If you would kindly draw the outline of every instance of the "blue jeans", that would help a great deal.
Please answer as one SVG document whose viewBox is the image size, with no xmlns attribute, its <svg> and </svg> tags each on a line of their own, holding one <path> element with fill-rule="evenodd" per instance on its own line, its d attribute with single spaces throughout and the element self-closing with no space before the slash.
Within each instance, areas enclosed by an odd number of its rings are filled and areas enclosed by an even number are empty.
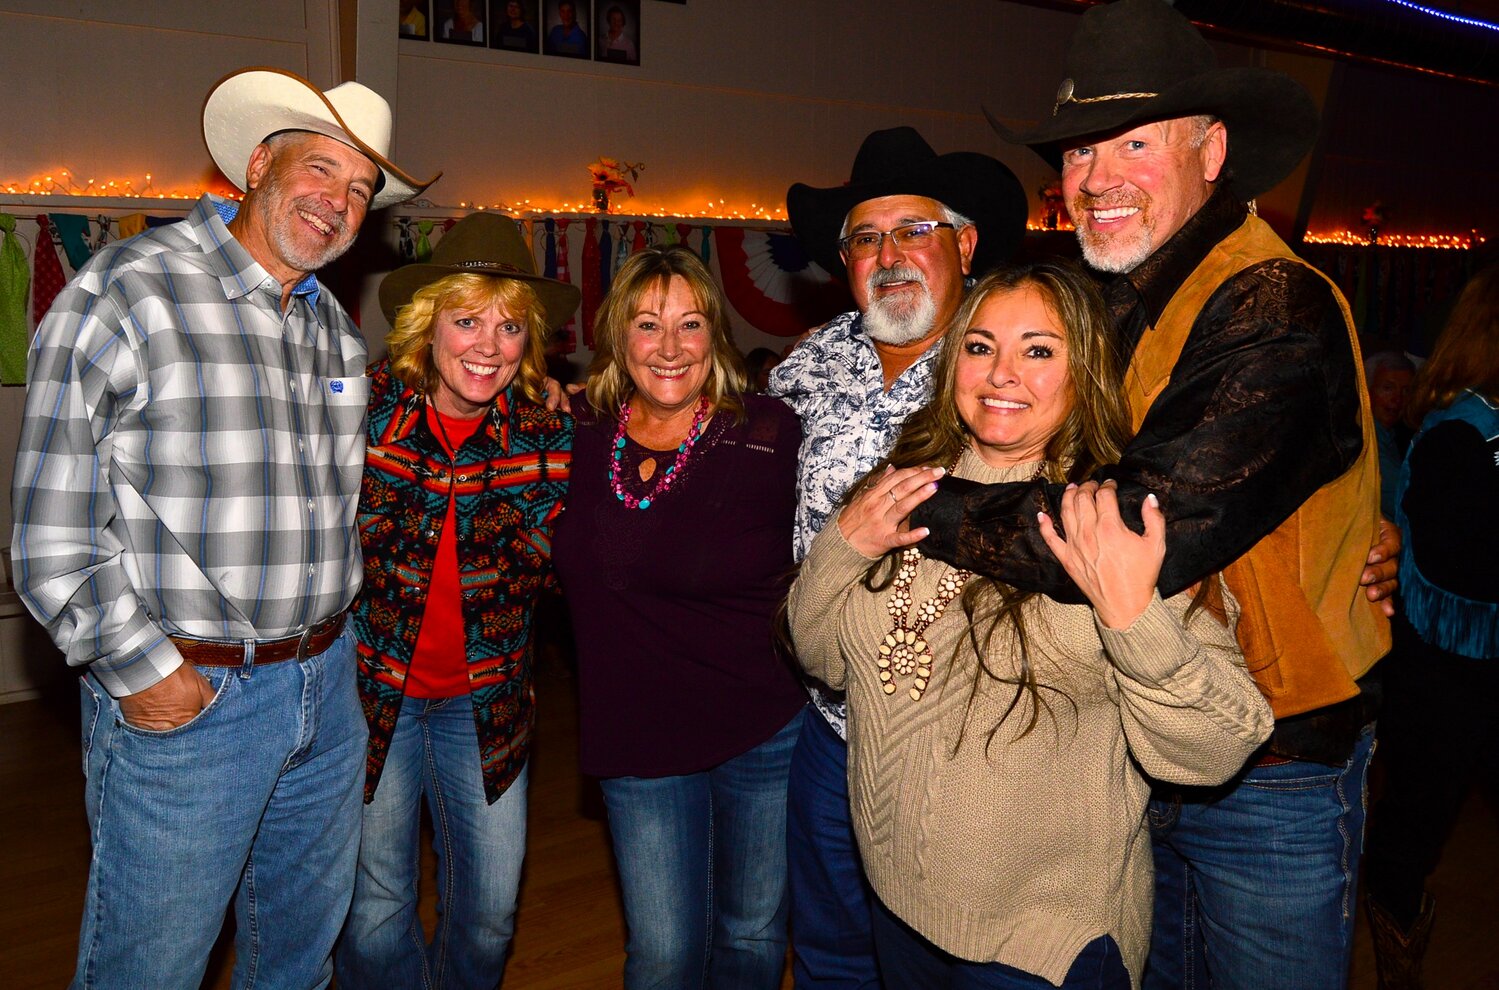
<svg viewBox="0 0 1499 990">
<path fill-rule="evenodd" d="M 659 778 L 619 777 L 601 780 L 618 868 L 629 935 L 624 976 L 625 989 L 666 988 L 673 990 L 774 990 L 779 987 L 786 952 L 785 812 L 787 772 L 805 709 L 767 741 L 705 772 Z"/>
<path fill-rule="evenodd" d="M 352 634 L 348 631 L 319 657 L 243 668 L 199 668 L 216 693 L 198 717 L 164 733 L 126 726 L 117 702 L 88 675 L 81 679 L 86 801 L 93 850 L 73 988 L 198 988 L 231 899 L 237 919 L 234 987 L 305 988 L 326 986 L 332 974 L 330 953 L 348 907 L 357 852 L 367 731 L 357 694 Z"/>
<path fill-rule="evenodd" d="M 1251 768 L 1223 788 L 1183 792 L 1186 797 L 1156 797 L 1150 808 L 1156 875 L 1156 896 L 1151 953 L 1142 986 L 1147 990 L 1178 988 L 1226 990 L 1335 990 L 1347 985 L 1355 913 L 1357 873 L 1365 820 L 1366 773 L 1373 746 L 1373 725 L 1365 728 L 1348 759 L 1341 767 L 1302 761 Z"/>
<path fill-rule="evenodd" d="M 800 990 L 811 988 L 837 988 L 841 990 L 878 990 L 880 983 L 870 919 L 875 899 L 864 875 L 852 824 L 847 776 L 847 745 L 815 708 L 808 710 L 793 757 L 788 789 L 787 834 L 795 986 Z"/>
<path fill-rule="evenodd" d="M 353 902 L 335 958 L 339 988 L 440 988 L 490 990 L 500 982 L 513 929 L 526 837 L 527 767 L 493 805 L 487 804 L 470 696 L 445 699 L 404 698 L 373 801 L 366 805 Z M 417 910 L 420 866 L 419 819 L 424 796 L 433 821 L 437 871 L 438 923 L 429 946 Z"/>
<path fill-rule="evenodd" d="M 880 967 L 887 987 L 903 990 L 1054 990 L 1055 985 L 1038 976 L 999 962 L 972 962 L 955 957 L 934 945 L 918 932 L 908 926 L 876 898 L 873 905 L 872 924 Z M 1059 990 L 1130 990 L 1131 982 L 1118 947 L 1111 937 L 1104 934 L 1080 950 Z"/>
</svg>

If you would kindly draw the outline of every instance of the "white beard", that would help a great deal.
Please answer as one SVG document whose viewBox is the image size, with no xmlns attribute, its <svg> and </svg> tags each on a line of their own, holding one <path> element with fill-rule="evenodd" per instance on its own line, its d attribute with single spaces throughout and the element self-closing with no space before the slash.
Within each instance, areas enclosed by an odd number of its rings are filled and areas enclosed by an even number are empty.
<svg viewBox="0 0 1499 990">
<path fill-rule="evenodd" d="M 918 269 L 899 266 L 889 269 L 877 269 L 866 279 L 866 291 L 872 301 L 864 313 L 862 325 L 865 332 L 871 339 L 891 345 L 902 345 L 922 339 L 931 333 L 937 313 L 937 307 L 926 286 L 924 277 Z M 874 288 L 891 281 L 910 281 L 919 283 L 919 291 L 913 299 L 880 298 L 875 295 Z"/>
</svg>

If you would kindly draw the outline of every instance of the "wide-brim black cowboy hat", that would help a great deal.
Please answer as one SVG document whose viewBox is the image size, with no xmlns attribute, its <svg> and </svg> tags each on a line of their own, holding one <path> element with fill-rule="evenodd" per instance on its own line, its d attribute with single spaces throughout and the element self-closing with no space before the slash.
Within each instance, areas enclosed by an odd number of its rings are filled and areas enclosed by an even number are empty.
<svg viewBox="0 0 1499 990">
<path fill-rule="evenodd" d="M 455 274 L 478 274 L 495 276 L 527 283 L 535 291 L 544 309 L 549 330 L 561 326 L 577 308 L 581 298 L 579 287 L 537 274 L 532 254 L 514 221 L 495 213 L 474 213 L 459 221 L 438 242 L 429 262 L 406 265 L 390 273 L 381 282 L 378 293 L 382 310 L 388 321 L 394 326 L 398 310 L 409 303 L 417 291 L 447 276 Z"/>
<path fill-rule="evenodd" d="M 1319 127 L 1318 109 L 1304 87 L 1283 73 L 1260 68 L 1219 68 L 1214 52 L 1190 21 L 1162 0 L 1122 0 L 1088 9 L 1074 35 L 1064 63 L 1065 73 L 1051 117 L 1031 130 L 1014 132 L 989 114 L 990 122 L 1005 140 L 1029 146 L 1059 170 L 1062 153 L 1085 137 L 1106 136 L 1152 121 L 1208 114 L 1223 120 L 1229 136 L 1226 170 L 1240 199 L 1252 199 L 1273 187 L 1290 173 L 1313 146 Z"/>
<path fill-rule="evenodd" d="M 1028 201 L 1016 176 L 1003 164 L 990 156 L 971 152 L 957 152 L 940 155 L 910 126 L 872 132 L 860 146 L 847 185 L 819 189 L 797 182 L 787 192 L 787 211 L 793 230 L 813 260 L 833 276 L 847 278 L 837 244 L 845 218 L 856 205 L 871 199 L 895 195 L 915 195 L 934 199 L 973 221 L 979 234 L 971 268 L 976 275 L 1009 257 L 1021 243 L 1028 213 Z"/>
</svg>

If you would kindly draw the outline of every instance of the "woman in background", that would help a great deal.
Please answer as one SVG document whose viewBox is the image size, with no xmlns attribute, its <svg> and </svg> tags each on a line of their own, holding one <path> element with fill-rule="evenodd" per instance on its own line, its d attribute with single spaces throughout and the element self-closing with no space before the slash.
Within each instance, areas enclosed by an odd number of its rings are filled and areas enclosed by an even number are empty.
<svg viewBox="0 0 1499 990">
<path fill-rule="evenodd" d="M 580 769 L 601 779 L 629 929 L 624 986 L 771 990 L 780 986 L 786 946 L 785 798 L 789 764 L 806 698 L 787 661 L 776 650 L 771 623 L 789 581 L 799 423 L 778 400 L 746 393 L 741 360 L 729 336 L 725 302 L 700 258 L 682 246 L 638 252 L 622 266 L 597 316 L 595 356 L 586 393 L 571 402 L 578 424 L 568 511 L 557 527 L 556 562 L 572 618 L 580 673 Z"/>
<path fill-rule="evenodd" d="M 1384 663 L 1384 699 L 1379 722 L 1379 758 L 1385 769 L 1384 793 L 1371 814 L 1365 880 L 1381 990 L 1418 990 L 1436 904 L 1424 884 L 1436 865 L 1476 770 L 1499 782 L 1499 580 L 1494 561 L 1499 558 L 1499 265 L 1480 272 L 1465 286 L 1431 357 L 1416 377 L 1406 418 L 1418 430 L 1402 467 L 1396 497 L 1397 520 L 1405 536 L 1400 569 L 1401 604 L 1393 622 L 1394 648 Z"/>
</svg>

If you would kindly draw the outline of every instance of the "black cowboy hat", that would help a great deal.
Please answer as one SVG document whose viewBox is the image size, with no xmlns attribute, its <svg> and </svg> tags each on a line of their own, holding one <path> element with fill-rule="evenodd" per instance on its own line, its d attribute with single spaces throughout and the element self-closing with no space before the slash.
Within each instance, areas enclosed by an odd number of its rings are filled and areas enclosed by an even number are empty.
<svg viewBox="0 0 1499 990">
<path fill-rule="evenodd" d="M 535 291 L 545 311 L 548 327 L 554 329 L 567 320 L 579 304 L 582 292 L 575 286 L 537 274 L 533 256 L 514 221 L 495 213 L 474 213 L 460 220 L 438 242 L 429 262 L 406 265 L 388 274 L 381 282 L 378 293 L 382 311 L 393 326 L 398 310 L 409 303 L 417 291 L 449 275 L 458 274 L 483 274 L 526 282 Z"/>
<path fill-rule="evenodd" d="M 1286 177 L 1314 145 L 1320 116 L 1307 90 L 1284 73 L 1258 68 L 1218 68 L 1215 54 L 1189 20 L 1162 0 L 1122 0 L 1086 10 L 1064 61 L 1065 74 L 1051 117 L 1033 130 L 1014 132 L 989 115 L 990 122 L 1004 139 L 1029 146 L 1059 170 L 1062 152 L 1078 138 L 1120 132 L 1150 121 L 1209 114 L 1223 121 L 1229 134 L 1227 168 L 1239 198 L 1253 199 Z"/>
<path fill-rule="evenodd" d="M 863 142 L 855 158 L 849 183 L 832 188 L 814 188 L 797 182 L 787 192 L 787 208 L 792 228 L 812 259 L 832 275 L 847 278 L 837 243 L 845 217 L 859 203 L 884 196 L 913 195 L 934 199 L 973 221 L 979 234 L 971 269 L 976 275 L 1010 256 L 1021 243 L 1028 213 L 1028 201 L 1017 178 L 1004 164 L 989 156 L 968 151 L 938 155 L 913 127 L 899 127 L 872 132 Z"/>
</svg>

